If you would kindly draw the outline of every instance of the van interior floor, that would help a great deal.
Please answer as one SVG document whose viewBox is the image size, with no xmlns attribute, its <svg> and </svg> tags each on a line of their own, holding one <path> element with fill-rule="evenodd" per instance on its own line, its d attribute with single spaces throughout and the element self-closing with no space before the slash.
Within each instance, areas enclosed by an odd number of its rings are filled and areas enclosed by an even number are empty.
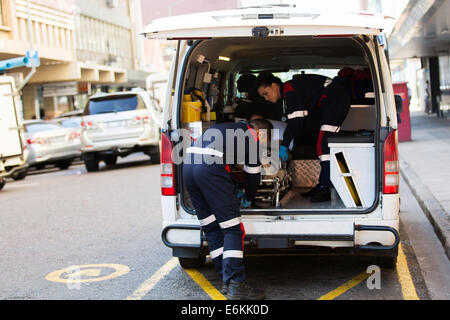
<svg viewBox="0 0 450 320">
<path fill-rule="evenodd" d="M 293 187 L 281 200 L 282 208 L 289 209 L 344 209 L 345 206 L 334 188 L 331 188 L 331 200 L 323 202 L 311 202 L 309 198 L 301 195 L 302 192 L 306 192 L 310 190 L 310 188 Z"/>
</svg>

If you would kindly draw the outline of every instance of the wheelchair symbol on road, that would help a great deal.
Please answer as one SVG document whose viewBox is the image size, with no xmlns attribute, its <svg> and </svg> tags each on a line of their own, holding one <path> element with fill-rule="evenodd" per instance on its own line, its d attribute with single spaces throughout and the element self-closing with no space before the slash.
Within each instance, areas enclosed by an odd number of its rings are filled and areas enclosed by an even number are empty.
<svg viewBox="0 0 450 320">
<path fill-rule="evenodd" d="M 88 265 L 79 265 L 71 266 L 67 268 L 58 270 L 52 272 L 46 276 L 46 280 L 56 282 L 64 283 L 73 285 L 82 283 L 103 281 L 115 278 L 123 275 L 129 272 L 130 268 L 124 265 L 116 264 L 90 264 Z"/>
</svg>

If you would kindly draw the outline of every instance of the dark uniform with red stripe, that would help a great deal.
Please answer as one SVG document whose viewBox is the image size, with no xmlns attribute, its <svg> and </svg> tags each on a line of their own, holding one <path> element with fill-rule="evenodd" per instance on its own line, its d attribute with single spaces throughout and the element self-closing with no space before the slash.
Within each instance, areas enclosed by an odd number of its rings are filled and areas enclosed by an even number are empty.
<svg viewBox="0 0 450 320">
<path fill-rule="evenodd" d="M 321 172 L 319 178 L 319 186 L 324 187 L 330 187 L 330 149 L 328 145 L 328 138 L 334 135 L 340 131 L 340 128 L 346 117 L 351 107 L 351 98 L 350 89 L 346 80 L 336 76 L 331 83 L 323 90 L 323 93 L 317 104 L 321 112 L 321 124 L 316 146 L 317 154 L 319 158 L 321 166 Z"/>
<path fill-rule="evenodd" d="M 301 74 L 295 76 L 292 80 L 285 82 L 281 87 L 281 94 L 285 101 L 286 105 L 287 126 L 283 138 L 282 145 L 288 147 L 293 138 L 294 142 L 301 137 L 302 131 L 306 117 L 313 111 L 313 108 L 319 108 L 321 120 L 320 130 L 316 144 L 317 154 L 321 162 L 322 169 L 319 179 L 319 186 L 328 187 L 330 183 L 330 164 L 329 149 L 327 141 L 328 137 L 338 132 L 344 120 L 348 113 L 351 103 L 350 90 L 345 79 L 336 77 L 332 80 L 324 76 L 311 74 Z"/>
<path fill-rule="evenodd" d="M 211 257 L 214 262 L 216 270 L 222 277 L 224 283 L 228 284 L 230 279 L 240 282 L 244 282 L 245 274 L 243 259 L 243 243 L 245 232 L 240 217 L 239 201 L 237 197 L 235 184 L 230 173 L 229 164 L 244 164 L 244 169 L 246 173 L 245 196 L 248 201 L 252 201 L 256 193 L 260 180 L 261 167 L 259 157 L 259 145 L 255 130 L 246 122 L 238 122 L 236 123 L 224 123 L 213 125 L 204 132 L 201 139 L 193 143 L 187 151 L 183 166 L 183 178 L 202 229 L 206 237 Z"/>
</svg>

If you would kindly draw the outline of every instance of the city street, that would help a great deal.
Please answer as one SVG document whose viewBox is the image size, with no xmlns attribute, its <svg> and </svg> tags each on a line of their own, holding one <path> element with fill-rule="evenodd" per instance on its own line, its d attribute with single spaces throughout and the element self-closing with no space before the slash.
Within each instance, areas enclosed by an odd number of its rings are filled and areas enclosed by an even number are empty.
<svg viewBox="0 0 450 320">
<path fill-rule="evenodd" d="M 172 251 L 161 242 L 160 165 L 152 165 L 147 156 L 138 154 L 119 160 L 117 165 L 110 167 L 101 166 L 98 172 L 88 174 L 81 162 L 74 163 L 68 170 L 61 170 L 49 167 L 40 171 L 31 171 L 24 181 L 9 181 L 0 195 L 1 210 L 0 239 L 2 246 L 0 253 L 0 299 L 122 300 L 127 299 L 158 300 L 207 300 L 225 298 L 220 294 L 221 282 L 215 273 L 211 261 L 199 269 L 183 270 L 172 256 Z M 410 299 L 426 300 L 449 292 L 449 283 L 443 283 L 443 288 L 431 293 L 426 276 L 438 271 L 439 265 L 427 264 L 425 270 L 416 254 L 415 242 L 429 222 L 414 225 L 422 219 L 420 209 L 405 183 L 401 184 L 401 245 L 396 269 L 376 269 L 369 258 L 319 255 L 245 255 L 248 281 L 262 285 L 266 290 L 267 298 L 276 300 L 355 299 L 397 300 Z M 432 238 L 429 243 L 437 248 L 441 243 Z M 421 237 L 433 237 L 432 233 Z M 418 248 L 419 255 L 424 253 Z"/>
<path fill-rule="evenodd" d="M 414 312 L 409 301 L 450 301 L 450 47 L 449 24 L 450 0 L 299 0 L 159 1 L 137 0 L 0 0 L 0 300 L 13 306 L 15 315 L 32 309 L 17 308 L 17 303 L 42 304 L 54 301 L 67 305 L 64 311 L 88 313 L 77 305 L 87 302 L 102 305 L 101 312 L 118 313 L 104 303 L 111 303 L 122 311 L 125 305 L 144 306 L 146 315 L 171 319 L 231 318 L 283 319 L 280 314 L 301 316 L 309 313 L 303 306 L 311 302 L 316 316 L 332 309 L 316 307 L 321 299 L 336 305 L 356 301 L 359 307 L 372 301 L 409 305 L 387 310 Z M 383 310 L 365 307 L 365 315 Z M 357 309 L 344 306 L 346 314 Z"/>
</svg>

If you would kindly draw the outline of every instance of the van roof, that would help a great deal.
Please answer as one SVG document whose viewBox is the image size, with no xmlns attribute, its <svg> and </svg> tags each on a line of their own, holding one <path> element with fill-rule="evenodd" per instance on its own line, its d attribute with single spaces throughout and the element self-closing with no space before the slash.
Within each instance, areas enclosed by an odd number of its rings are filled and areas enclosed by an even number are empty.
<svg viewBox="0 0 450 320">
<path fill-rule="evenodd" d="M 276 32 L 269 35 L 290 36 L 295 35 L 317 35 L 380 34 L 384 25 L 384 16 L 367 12 L 349 13 L 315 12 L 307 13 L 297 7 L 265 6 L 230 10 L 214 11 L 175 16 L 157 19 L 148 24 L 142 32 L 149 38 L 187 39 L 191 38 L 234 37 L 247 37 L 252 36 L 252 28 L 257 27 L 267 27 L 271 32 L 274 28 Z"/>
</svg>

